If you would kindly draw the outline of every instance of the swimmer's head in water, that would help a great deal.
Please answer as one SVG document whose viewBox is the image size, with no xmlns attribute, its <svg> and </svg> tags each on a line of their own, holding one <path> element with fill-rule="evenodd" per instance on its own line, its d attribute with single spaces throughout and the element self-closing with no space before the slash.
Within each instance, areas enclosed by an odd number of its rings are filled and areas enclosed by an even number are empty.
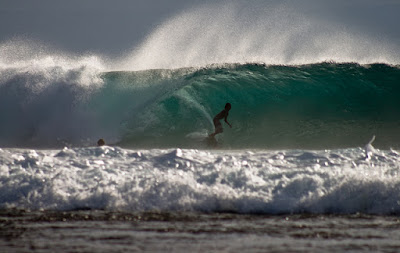
<svg viewBox="0 0 400 253">
<path fill-rule="evenodd" d="M 99 139 L 97 143 L 99 145 L 97 146 L 101 146 L 105 145 L 105 143 L 104 139 Z"/>
<path fill-rule="evenodd" d="M 231 108 L 231 104 L 230 103 L 226 103 L 225 108 L 226 110 L 230 110 Z"/>
</svg>

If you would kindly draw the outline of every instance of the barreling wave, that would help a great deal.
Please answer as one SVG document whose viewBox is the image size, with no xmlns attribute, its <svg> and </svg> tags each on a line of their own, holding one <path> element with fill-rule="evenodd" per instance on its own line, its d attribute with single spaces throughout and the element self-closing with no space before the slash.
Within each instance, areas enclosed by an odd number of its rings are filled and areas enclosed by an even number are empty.
<svg viewBox="0 0 400 253">
<path fill-rule="evenodd" d="M 363 145 L 373 135 L 377 136 L 376 145 L 383 147 L 397 146 L 400 139 L 398 132 L 400 121 L 398 116 L 400 111 L 400 103 L 398 96 L 400 89 L 398 85 L 400 78 L 400 70 L 396 67 L 380 64 L 370 65 L 324 63 L 319 64 L 296 66 L 268 66 L 253 64 L 211 67 L 193 71 L 188 70 L 139 72 L 108 73 L 103 76 L 109 86 L 131 82 L 132 96 L 127 98 L 136 104 L 125 124 L 121 144 L 131 146 L 168 147 L 175 146 L 192 147 L 199 144 L 196 138 L 213 131 L 212 117 L 222 109 L 227 101 L 233 105 L 229 118 L 234 127 L 230 129 L 225 125 L 225 133 L 219 137 L 222 147 L 237 148 L 324 148 L 358 146 Z M 159 85 L 149 86 L 136 82 L 142 76 L 149 76 L 158 75 Z M 160 78 L 161 74 L 169 77 Z"/>
<path fill-rule="evenodd" d="M 0 146 L 40 146 L 44 147 L 67 145 L 79 146 L 93 145 L 100 136 L 108 143 L 137 148 L 158 148 L 177 147 L 198 148 L 207 147 L 202 139 L 214 130 L 212 119 L 229 101 L 233 106 L 228 119 L 233 125 L 232 130 L 225 126 L 223 134 L 217 137 L 219 148 L 331 148 L 363 146 L 373 135 L 377 135 L 375 145 L 382 148 L 398 147 L 400 142 L 400 99 L 400 69 L 396 66 L 381 64 L 360 65 L 355 63 L 320 63 L 311 65 L 286 66 L 255 64 L 233 64 L 217 65 L 198 69 L 190 68 L 163 70 L 151 70 L 131 72 L 105 72 L 84 68 L 62 71 L 56 68 L 40 72 L 14 73 L 3 79 L 0 88 L 0 117 L 3 123 L 0 128 Z M 41 86 L 29 85 L 40 80 Z"/>
</svg>

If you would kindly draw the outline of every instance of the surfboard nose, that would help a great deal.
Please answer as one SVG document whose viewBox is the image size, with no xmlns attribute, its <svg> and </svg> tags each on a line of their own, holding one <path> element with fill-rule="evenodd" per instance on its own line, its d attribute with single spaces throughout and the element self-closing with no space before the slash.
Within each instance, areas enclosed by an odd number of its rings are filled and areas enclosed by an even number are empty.
<svg viewBox="0 0 400 253">
<path fill-rule="evenodd" d="M 366 159 L 370 159 L 375 152 L 376 152 L 374 147 L 372 146 L 372 142 L 373 143 L 375 139 L 375 134 L 369 142 L 368 142 L 364 148 L 365 152 L 365 155 Z"/>
</svg>

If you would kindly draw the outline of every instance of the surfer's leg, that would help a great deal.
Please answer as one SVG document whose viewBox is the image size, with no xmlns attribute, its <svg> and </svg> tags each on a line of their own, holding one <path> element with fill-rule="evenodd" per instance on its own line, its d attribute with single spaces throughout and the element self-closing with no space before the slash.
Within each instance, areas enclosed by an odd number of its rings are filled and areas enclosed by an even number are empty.
<svg viewBox="0 0 400 253">
<path fill-rule="evenodd" d="M 213 137 L 218 134 L 223 132 L 222 124 L 218 121 L 214 121 L 215 131 L 213 134 L 210 134 L 210 137 Z"/>
</svg>

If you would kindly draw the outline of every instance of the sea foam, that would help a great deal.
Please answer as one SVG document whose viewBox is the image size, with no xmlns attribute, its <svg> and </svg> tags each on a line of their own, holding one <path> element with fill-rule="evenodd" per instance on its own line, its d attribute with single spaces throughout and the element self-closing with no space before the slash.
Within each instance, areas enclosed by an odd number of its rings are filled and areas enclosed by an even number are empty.
<svg viewBox="0 0 400 253">
<path fill-rule="evenodd" d="M 318 151 L 285 150 L 277 151 L 206 151 L 179 149 L 153 150 L 128 150 L 117 147 L 99 147 L 56 150 L 40 150 L 4 149 L 0 150 L 0 208 L 12 208 L 34 210 L 61 210 L 98 209 L 130 211 L 184 211 L 207 212 L 262 213 L 268 214 L 287 213 L 347 213 L 396 214 L 400 213 L 399 194 L 399 154 L 395 151 L 380 151 L 369 159 L 365 158 L 363 149 L 349 149 Z"/>
</svg>

